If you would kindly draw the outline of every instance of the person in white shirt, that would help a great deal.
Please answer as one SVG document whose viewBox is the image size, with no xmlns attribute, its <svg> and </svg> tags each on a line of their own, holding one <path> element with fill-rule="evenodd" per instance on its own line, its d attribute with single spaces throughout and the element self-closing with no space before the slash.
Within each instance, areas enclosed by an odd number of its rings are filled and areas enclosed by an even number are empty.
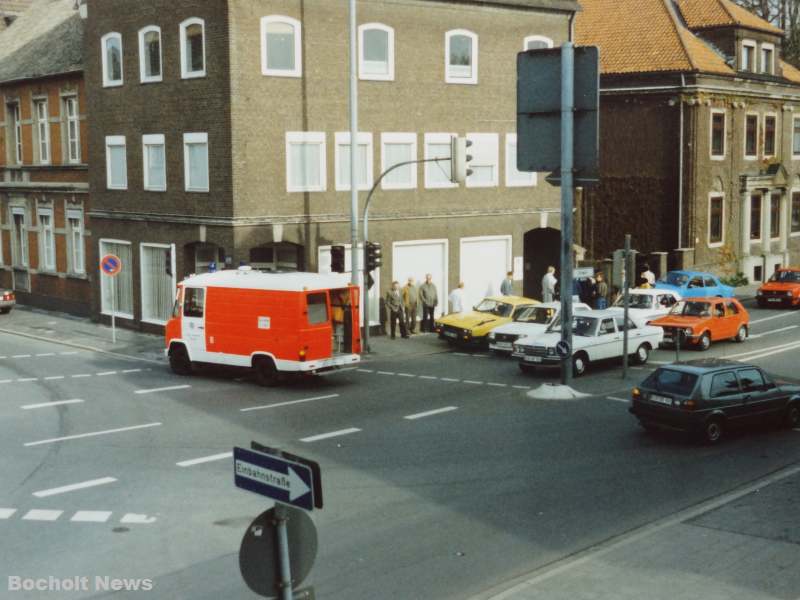
<svg viewBox="0 0 800 600">
<path fill-rule="evenodd" d="M 554 299 L 556 282 L 557 284 L 557 279 L 554 274 L 555 272 L 555 267 L 549 266 L 546 273 L 542 279 L 542 288 L 543 302 L 552 302 Z"/>
<path fill-rule="evenodd" d="M 449 296 L 449 300 L 451 307 L 451 313 L 458 313 L 463 312 L 463 306 L 464 284 L 463 282 L 459 282 L 457 288 L 452 291 Z"/>
<path fill-rule="evenodd" d="M 650 269 L 649 264 L 643 264 L 643 271 L 641 275 L 642 279 L 648 284 L 652 287 L 654 287 L 656 282 L 656 278 L 654 273 Z"/>
</svg>

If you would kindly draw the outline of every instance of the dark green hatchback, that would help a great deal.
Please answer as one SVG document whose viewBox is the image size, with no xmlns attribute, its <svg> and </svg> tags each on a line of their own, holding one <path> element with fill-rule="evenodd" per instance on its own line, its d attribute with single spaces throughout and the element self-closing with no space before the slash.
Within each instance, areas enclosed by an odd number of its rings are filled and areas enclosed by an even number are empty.
<svg viewBox="0 0 800 600">
<path fill-rule="evenodd" d="M 682 431 L 697 435 L 706 442 L 712 444 L 719 442 L 728 430 L 765 423 L 782 423 L 789 427 L 800 427 L 800 386 L 786 383 L 776 383 L 759 367 L 722 359 L 704 359 L 666 365 L 653 372 L 632 392 L 632 403 L 629 410 L 646 430 L 667 429 Z"/>
</svg>

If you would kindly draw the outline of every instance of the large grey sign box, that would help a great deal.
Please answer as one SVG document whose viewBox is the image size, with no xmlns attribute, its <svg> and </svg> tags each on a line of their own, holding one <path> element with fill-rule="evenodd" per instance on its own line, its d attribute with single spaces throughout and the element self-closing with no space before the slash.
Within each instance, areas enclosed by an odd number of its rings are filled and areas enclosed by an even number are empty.
<svg viewBox="0 0 800 600">
<path fill-rule="evenodd" d="M 545 172 L 558 170 L 561 165 L 561 48 L 523 51 L 517 55 L 517 169 L 524 172 Z M 575 47 L 574 72 L 574 166 L 576 183 L 586 180 L 597 180 L 599 173 L 598 157 L 599 137 L 599 49 L 593 46 Z"/>
</svg>

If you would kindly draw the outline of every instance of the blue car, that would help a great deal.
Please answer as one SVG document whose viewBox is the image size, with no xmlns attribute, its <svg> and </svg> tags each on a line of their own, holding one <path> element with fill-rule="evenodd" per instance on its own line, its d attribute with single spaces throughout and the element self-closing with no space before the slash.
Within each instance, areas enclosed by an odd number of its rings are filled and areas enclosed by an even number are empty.
<svg viewBox="0 0 800 600">
<path fill-rule="evenodd" d="M 683 298 L 710 297 L 734 297 L 734 287 L 722 284 L 716 276 L 710 273 L 689 271 L 669 271 L 665 279 L 657 281 L 655 287 L 659 289 L 665 289 L 675 291 Z"/>
</svg>

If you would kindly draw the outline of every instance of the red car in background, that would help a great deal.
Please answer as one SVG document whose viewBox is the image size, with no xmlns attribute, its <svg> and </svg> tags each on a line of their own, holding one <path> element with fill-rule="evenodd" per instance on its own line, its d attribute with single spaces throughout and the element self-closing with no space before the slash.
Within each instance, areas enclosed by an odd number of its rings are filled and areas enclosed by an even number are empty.
<svg viewBox="0 0 800 600">
<path fill-rule="evenodd" d="M 761 286 L 757 292 L 757 302 L 760 307 L 775 306 L 789 306 L 796 307 L 800 306 L 800 268 L 796 267 L 778 268 L 766 283 Z"/>
</svg>

